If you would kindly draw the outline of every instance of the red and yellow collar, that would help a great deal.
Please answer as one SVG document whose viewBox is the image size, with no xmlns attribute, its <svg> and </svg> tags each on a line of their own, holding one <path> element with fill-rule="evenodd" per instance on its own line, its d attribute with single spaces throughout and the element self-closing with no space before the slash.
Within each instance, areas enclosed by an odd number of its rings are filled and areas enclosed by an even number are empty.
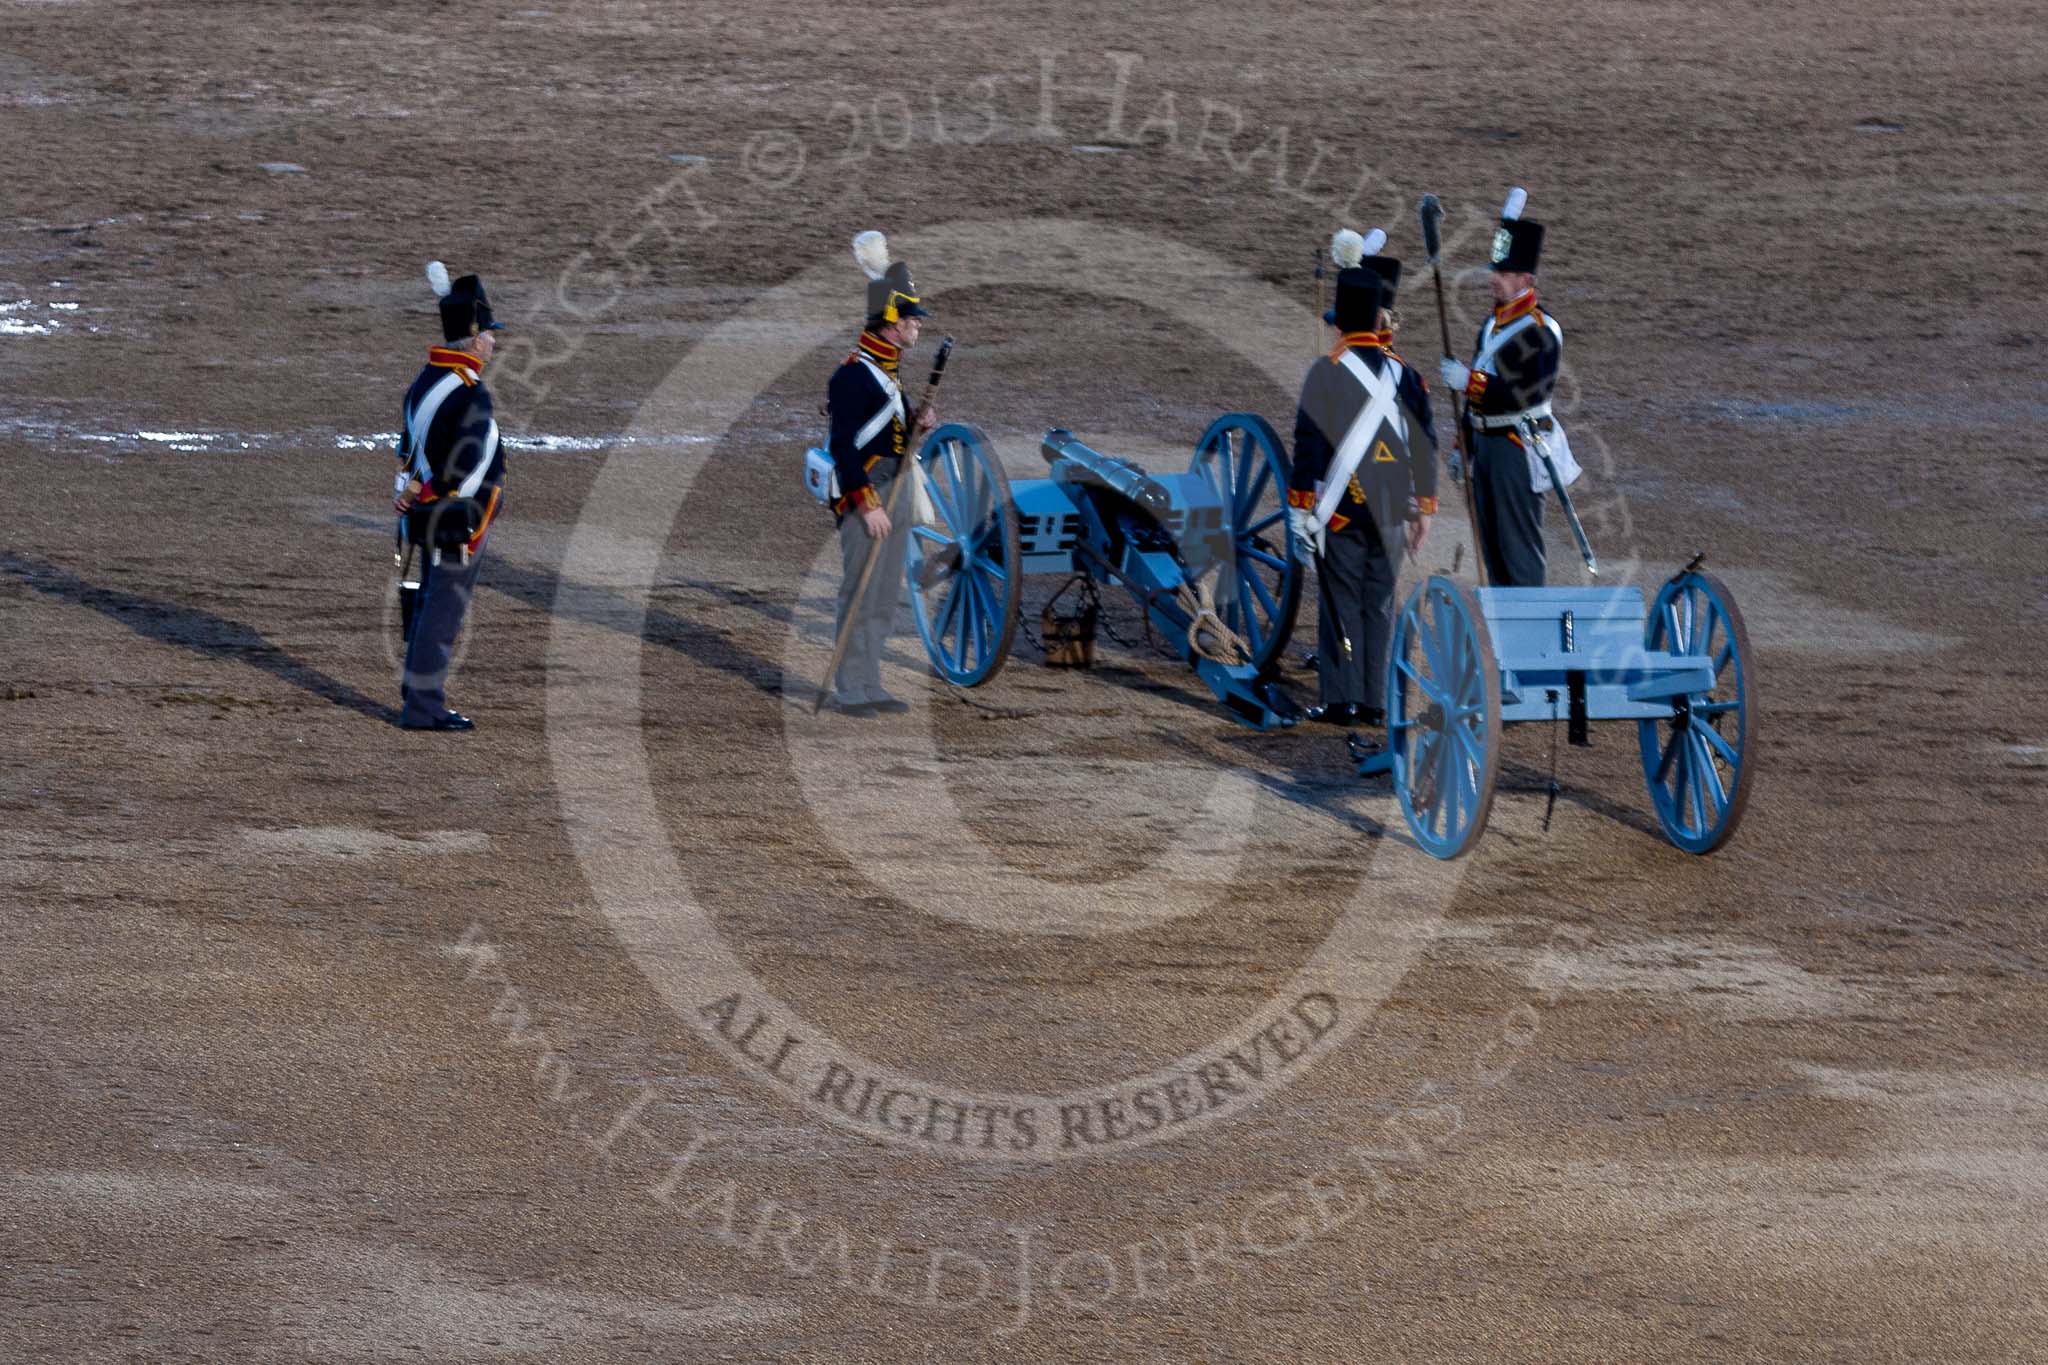
<svg viewBox="0 0 2048 1365">
<path fill-rule="evenodd" d="M 1504 325 L 1537 311 L 1537 291 L 1532 287 L 1494 310 L 1494 319 L 1496 326 Z"/>
<path fill-rule="evenodd" d="M 482 365 L 482 361 L 470 353 L 449 347 L 437 346 L 429 348 L 428 365 L 456 370 L 466 385 L 473 385 L 479 382 Z"/>
<path fill-rule="evenodd" d="M 1354 347 L 1371 348 L 1383 348 L 1391 337 L 1391 332 L 1367 331 L 1361 331 L 1342 334 L 1330 353 L 1330 358 L 1334 361 L 1339 359 L 1346 350 Z"/>
<path fill-rule="evenodd" d="M 884 340 L 870 331 L 863 330 L 857 344 L 858 353 L 863 354 L 881 366 L 885 371 L 893 373 L 897 367 L 901 353 L 900 348 Z"/>
</svg>

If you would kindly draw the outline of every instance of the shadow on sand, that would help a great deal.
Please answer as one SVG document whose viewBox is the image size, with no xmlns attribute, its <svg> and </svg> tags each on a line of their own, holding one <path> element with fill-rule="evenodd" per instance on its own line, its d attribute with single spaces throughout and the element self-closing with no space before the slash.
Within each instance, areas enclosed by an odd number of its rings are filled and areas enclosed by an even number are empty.
<svg viewBox="0 0 2048 1365">
<path fill-rule="evenodd" d="M 396 706 L 384 704 L 291 654 L 252 627 L 201 608 L 89 582 L 63 566 L 36 556 L 0 555 L 0 572 L 40 594 L 97 611 L 141 636 L 205 657 L 242 663 L 262 671 L 325 702 L 395 725 L 400 715 Z"/>
</svg>

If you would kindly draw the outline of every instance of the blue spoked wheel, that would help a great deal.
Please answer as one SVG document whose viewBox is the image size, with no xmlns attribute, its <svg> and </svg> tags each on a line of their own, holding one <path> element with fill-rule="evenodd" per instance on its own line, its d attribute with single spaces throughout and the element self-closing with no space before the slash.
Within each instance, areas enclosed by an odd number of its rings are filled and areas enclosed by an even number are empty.
<svg viewBox="0 0 2048 1365">
<path fill-rule="evenodd" d="M 935 673 L 955 685 L 973 688 L 993 678 L 1009 654 L 1019 614 L 1019 524 L 1008 481 L 992 443 L 977 427 L 958 423 L 942 425 L 930 433 L 916 453 L 905 569 L 907 587 L 919 634 Z"/>
<path fill-rule="evenodd" d="M 1228 591 L 1218 591 L 1217 610 L 1224 623 L 1250 645 L 1253 665 L 1264 673 L 1278 660 L 1291 635 L 1302 589 L 1302 571 L 1292 552 L 1292 534 L 1285 515 L 1290 468 L 1280 440 L 1266 420 L 1252 413 L 1229 413 L 1217 419 L 1199 441 L 1189 471 L 1203 475 L 1226 497 L 1236 546 L 1235 581 Z"/>
<path fill-rule="evenodd" d="M 1712 574 L 1689 571 L 1667 582 L 1656 598 L 1645 624 L 1645 648 L 1708 659 L 1715 679 L 1709 690 L 1675 699 L 1671 718 L 1639 721 L 1640 748 L 1649 791 L 1659 819 L 1670 842 L 1693 854 L 1711 853 L 1733 836 L 1755 781 L 1750 747 L 1755 737 L 1754 683 L 1750 675 L 1750 649 L 1743 620 L 1726 585 Z"/>
<path fill-rule="evenodd" d="M 1453 859 L 1468 851 L 1481 835 L 1488 817 L 1501 754 L 1501 681 L 1485 619 L 1472 592 L 1446 577 L 1432 575 L 1411 593 L 1395 622 L 1387 685 L 1388 743 L 1394 759 L 1392 775 L 1396 797 L 1417 843 L 1434 858 Z"/>
</svg>

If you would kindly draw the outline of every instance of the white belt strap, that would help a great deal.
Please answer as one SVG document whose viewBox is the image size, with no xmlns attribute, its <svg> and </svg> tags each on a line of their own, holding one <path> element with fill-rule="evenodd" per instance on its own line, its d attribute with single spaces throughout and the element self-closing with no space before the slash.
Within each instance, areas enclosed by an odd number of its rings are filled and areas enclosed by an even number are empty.
<svg viewBox="0 0 2048 1365">
<path fill-rule="evenodd" d="M 446 398 L 464 383 L 460 373 L 452 371 L 425 394 L 407 418 L 407 438 L 410 445 L 414 472 L 423 483 L 432 481 L 432 469 L 426 458 L 425 445 L 434 419 Z"/>
<path fill-rule="evenodd" d="M 1521 411 L 1498 414 L 1471 414 L 1476 425 L 1482 430 L 1512 430 L 1523 420 L 1535 421 L 1552 417 L 1553 405 L 1548 399 L 1536 405 Z"/>
<path fill-rule="evenodd" d="M 903 419 L 905 411 L 901 388 L 890 375 L 864 356 L 859 356 L 860 360 L 883 388 L 888 397 L 881 409 L 860 429 L 855 438 L 856 451 L 873 441 L 890 422 Z"/>
<path fill-rule="evenodd" d="M 474 468 L 457 489 L 456 496 L 462 498 L 474 498 L 495 458 L 499 442 L 499 430 L 493 418 L 489 423 L 481 456 Z"/>
<path fill-rule="evenodd" d="M 1357 354 L 1347 348 L 1339 362 L 1362 387 L 1366 395 L 1366 405 L 1353 420 L 1337 448 L 1317 500 L 1315 514 L 1319 524 L 1327 526 L 1375 435 L 1383 425 L 1391 426 L 1401 441 L 1406 442 L 1406 428 L 1398 400 L 1399 365 L 1387 356 L 1382 373 L 1375 375 Z"/>
</svg>

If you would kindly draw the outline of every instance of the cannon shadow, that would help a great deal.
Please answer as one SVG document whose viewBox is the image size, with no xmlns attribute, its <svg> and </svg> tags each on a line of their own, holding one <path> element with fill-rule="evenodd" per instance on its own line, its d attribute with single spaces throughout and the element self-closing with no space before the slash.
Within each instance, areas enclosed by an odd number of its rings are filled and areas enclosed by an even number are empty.
<svg viewBox="0 0 2048 1365">
<path fill-rule="evenodd" d="M 1218 705 L 1214 697 L 1205 693 L 1199 693 L 1139 668 L 1113 662 L 1103 663 L 1099 657 L 1093 668 L 1083 671 L 1085 676 L 1122 691 L 1168 699 L 1210 717 L 1217 715 Z"/>
<path fill-rule="evenodd" d="M 398 708 L 374 699 L 289 652 L 252 627 L 202 608 L 93 583 L 47 559 L 10 554 L 0 559 L 0 570 L 36 593 L 99 612 L 142 637 L 205 657 L 241 663 L 266 673 L 325 702 L 383 722 L 397 724 Z"/>
<path fill-rule="evenodd" d="M 1419 849 L 1404 828 L 1387 826 L 1358 813 L 1344 804 L 1344 798 L 1357 787 L 1356 779 L 1329 780 L 1319 772 L 1313 780 L 1304 778 L 1298 769 L 1278 770 L 1250 761 L 1238 769 L 1239 773 L 1281 799 L 1322 813 L 1368 838 L 1382 838 Z M 1163 745 L 1207 764 L 1213 764 L 1216 756 L 1184 734 L 1155 728 L 1154 735 Z M 1274 735 L 1233 730 L 1225 742 L 1240 748 L 1257 745 L 1256 758 L 1270 764 L 1270 745 L 1289 742 Z"/>
<path fill-rule="evenodd" d="M 1244 773 L 1279 797 L 1316 809 L 1365 833 L 1414 846 L 1404 827 L 1389 828 L 1341 806 L 1341 796 L 1365 779 L 1352 779 L 1333 787 L 1320 782 L 1305 782 L 1294 772 L 1272 772 L 1247 764 Z M 1589 790 L 1575 787 L 1560 776 L 1558 801 L 1637 831 L 1660 844 L 1664 842 L 1663 833 L 1649 813 Z M 1549 773 L 1502 756 L 1495 791 L 1540 796 L 1547 791 Z M 1276 738 L 1234 731 L 1224 742 L 1271 762 L 1270 744 Z M 1161 734 L 1162 740 L 1189 753 L 1200 753 L 1200 747 L 1182 736 Z"/>
<path fill-rule="evenodd" d="M 1575 787 L 1559 775 L 1559 804 L 1569 804 L 1640 832 L 1661 844 L 1666 842 L 1663 831 L 1650 815 L 1640 807 L 1627 805 L 1598 793 Z M 1547 791 L 1549 776 L 1547 771 L 1502 756 L 1495 791 L 1511 791 L 1521 795 L 1542 795 Z M 1629 743 L 1635 742 L 1631 731 Z"/>
</svg>

